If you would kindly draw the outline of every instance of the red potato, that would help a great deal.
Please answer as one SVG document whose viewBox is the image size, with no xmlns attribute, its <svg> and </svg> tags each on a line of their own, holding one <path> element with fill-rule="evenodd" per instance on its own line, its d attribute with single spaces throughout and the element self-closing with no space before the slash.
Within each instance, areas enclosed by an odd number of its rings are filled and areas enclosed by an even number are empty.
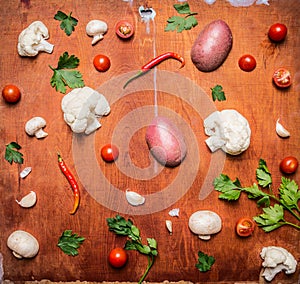
<svg viewBox="0 0 300 284">
<path fill-rule="evenodd" d="M 191 51 L 191 57 L 192 61 L 198 70 L 205 72 L 210 72 L 220 67 L 227 57 L 232 47 L 232 33 L 227 23 L 222 20 L 216 20 L 205 26 L 198 36 L 193 45 Z"/>
<path fill-rule="evenodd" d="M 187 152 L 187 148 L 184 139 L 183 135 L 176 125 L 171 122 L 171 121 L 164 117 L 156 117 L 151 123 L 148 127 L 146 131 L 146 141 L 151 152 L 155 159 L 159 161 L 162 164 L 169 167 L 176 167 L 182 162 L 185 157 Z"/>
</svg>

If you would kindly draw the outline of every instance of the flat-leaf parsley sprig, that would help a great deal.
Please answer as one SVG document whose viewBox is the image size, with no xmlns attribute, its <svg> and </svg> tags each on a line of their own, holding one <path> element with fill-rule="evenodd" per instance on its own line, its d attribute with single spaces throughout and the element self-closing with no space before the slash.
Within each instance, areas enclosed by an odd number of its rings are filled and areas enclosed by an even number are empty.
<svg viewBox="0 0 300 284">
<path fill-rule="evenodd" d="M 79 65 L 80 60 L 75 55 L 71 55 L 69 56 L 68 52 L 64 52 L 59 58 L 58 64 L 56 68 L 53 68 L 53 67 L 49 65 L 49 66 L 53 72 L 54 72 L 50 82 L 52 87 L 55 87 L 57 92 L 58 91 L 62 93 L 66 93 L 66 86 L 73 89 L 73 88 L 77 88 L 84 87 L 84 82 L 82 78 L 82 74 L 79 71 L 75 70 L 70 70 L 77 68 Z"/>
<path fill-rule="evenodd" d="M 191 12 L 190 8 L 188 2 L 181 4 L 174 4 L 173 6 L 179 14 L 183 14 L 187 15 L 185 17 L 175 16 L 170 17 L 167 21 L 167 26 L 165 27 L 165 31 L 173 31 L 177 30 L 178 34 L 184 30 L 189 30 L 194 27 L 198 25 L 198 23 L 194 15 L 197 15 L 197 13 Z"/>
<path fill-rule="evenodd" d="M 300 199 L 300 191 L 295 181 L 284 177 L 282 177 L 278 195 L 275 195 L 272 189 L 272 177 L 266 163 L 263 159 L 260 159 L 258 167 L 256 170 L 257 185 L 256 183 L 249 187 L 242 187 L 240 182 L 236 177 L 236 180 L 232 180 L 226 175 L 222 174 L 213 181 L 215 190 L 221 192 L 218 198 L 229 201 L 238 200 L 242 192 L 246 193 L 249 199 L 257 199 L 257 206 L 263 206 L 263 213 L 253 218 L 260 227 L 266 232 L 272 231 L 284 225 L 288 225 L 300 230 L 300 210 L 298 203 Z M 292 223 L 285 220 L 284 215 L 285 210 L 294 216 L 298 223 Z M 268 192 L 261 190 L 268 188 Z M 273 202 L 273 207 L 271 204 Z"/>
<path fill-rule="evenodd" d="M 115 215 L 117 216 L 113 218 L 107 218 L 107 223 L 109 227 L 109 230 L 113 232 L 118 235 L 126 236 L 129 238 L 125 244 L 125 250 L 136 250 L 142 254 L 147 255 L 148 259 L 148 264 L 146 269 L 144 273 L 138 282 L 139 284 L 143 282 L 154 263 L 155 258 L 158 254 L 157 247 L 157 241 L 153 238 L 147 238 L 147 244 L 143 244 L 140 234 L 140 231 L 129 218 L 126 222 L 125 218 L 119 215 Z"/>
</svg>

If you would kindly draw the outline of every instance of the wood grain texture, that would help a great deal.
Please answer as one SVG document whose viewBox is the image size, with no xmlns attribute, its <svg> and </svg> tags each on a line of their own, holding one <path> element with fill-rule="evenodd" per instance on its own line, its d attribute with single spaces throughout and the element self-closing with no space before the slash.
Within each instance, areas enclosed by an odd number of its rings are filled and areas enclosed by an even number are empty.
<svg viewBox="0 0 300 284">
<path fill-rule="evenodd" d="M 10 83 L 20 86 L 23 96 L 17 105 L 8 105 L 1 99 L 1 156 L 4 157 L 4 145 L 14 140 L 21 145 L 25 160 L 24 165 L 11 165 L 1 158 L 0 163 L 1 176 L 0 189 L 1 193 L 0 250 L 4 258 L 5 279 L 16 281 L 48 279 L 52 281 L 138 281 L 147 264 L 147 258 L 132 251 L 128 252 L 130 260 L 125 268 L 116 270 L 108 265 L 107 256 L 112 247 L 124 245 L 125 239 L 108 231 L 105 219 L 125 210 L 124 217 L 132 219 L 141 230 L 142 238 L 153 237 L 158 241 L 159 255 L 146 280 L 151 282 L 184 280 L 203 283 L 249 281 L 258 281 L 262 262 L 259 254 L 263 246 L 283 246 L 300 261 L 299 232 L 286 226 L 268 234 L 257 228 L 251 238 L 239 239 L 234 232 L 235 221 L 242 216 L 255 216 L 261 212 L 254 202 L 244 197 L 232 204 L 220 201 L 216 192 L 200 197 L 204 190 L 207 194 L 212 191 L 212 184 L 203 186 L 210 169 L 220 164 L 221 171 L 233 178 L 238 176 L 243 185 L 251 185 L 255 180 L 255 171 L 259 158 L 265 159 L 273 175 L 274 187 L 279 186 L 281 175 L 278 168 L 280 160 L 289 154 L 300 158 L 299 74 L 300 38 L 299 1 L 270 0 L 270 6 L 253 6 L 246 8 L 234 8 L 228 2 L 219 0 L 212 6 L 196 0 L 189 0 L 191 10 L 197 12 L 198 26 L 182 33 L 164 32 L 167 18 L 177 13 L 172 6 L 177 1 L 133 1 L 132 5 L 121 0 L 99 1 L 31 1 L 28 6 L 16 0 L 1 2 L 0 32 L 2 36 L 0 52 L 1 87 Z M 50 87 L 51 70 L 48 65 L 55 66 L 60 55 L 66 51 L 80 58 L 80 69 L 86 85 L 102 92 L 111 103 L 111 114 L 101 120 L 102 128 L 95 133 L 87 145 L 84 137 L 73 137 L 70 129 L 63 120 L 60 104 L 63 96 Z M 169 169 L 155 165 L 148 151 L 144 138 L 147 123 L 154 114 L 153 71 L 129 85 L 124 92 L 122 86 L 127 78 L 153 57 L 154 51 L 158 54 L 168 51 L 178 52 L 186 59 L 186 66 L 178 71 L 178 61 L 168 60 L 159 65 L 157 72 L 158 87 L 157 104 L 159 114 L 168 116 L 177 123 L 184 133 L 188 144 L 188 156 L 179 168 Z M 248 150 L 239 156 L 233 157 L 219 153 L 211 154 L 204 144 L 203 118 L 212 109 L 236 109 L 248 119 L 252 131 L 251 144 Z M 225 63 L 214 72 L 200 73 L 190 61 L 190 49 L 202 28 L 208 23 L 219 18 L 227 22 L 233 32 L 233 47 Z M 56 45 L 52 54 L 41 53 L 36 58 L 23 58 L 17 55 L 16 47 L 19 33 L 34 20 L 42 20 L 50 32 L 50 42 Z M 223 230 L 206 243 L 200 240 L 188 230 L 188 218 L 195 211 L 201 209 L 213 210 L 222 217 Z M 41 245 L 38 256 L 30 260 L 16 260 L 6 245 L 7 236 L 16 229 L 23 229 L 35 235 Z M 73 216 L 68 215 L 73 199 L 71 191 L 57 164 L 57 150 L 61 153 L 65 161 L 78 179 L 82 196 L 79 211 Z M 76 257 L 69 257 L 56 247 L 59 236 L 67 228 L 87 238 Z M 25 122 L 33 116 L 41 116 L 46 119 L 49 136 L 43 140 L 28 137 L 24 131 Z M 108 22 L 109 30 L 103 40 L 93 47 L 84 27 L 92 19 L 100 19 Z M 275 89 L 271 81 L 272 72 L 279 66 L 286 66 L 293 75 L 293 85 L 286 91 Z M 152 196 L 151 207 L 146 202 L 147 214 L 141 208 L 129 209 L 122 197 L 127 187 L 146 196 Z M 79 21 L 74 33 L 68 38 L 53 18 L 58 10 L 72 13 Z M 100 147 L 113 140 L 121 147 L 119 163 L 105 164 L 99 155 Z M 276 22 L 286 23 L 289 35 L 283 43 L 276 45 L 270 43 L 267 37 L 268 26 Z M 132 40 L 122 41 L 114 34 L 114 25 L 121 19 L 131 20 L 137 30 Z M 200 273 L 195 267 L 199 250 L 214 256 L 216 261 L 210 272 Z M 156 20 L 150 24 L 148 33 L 138 14 L 138 7 L 146 4 L 157 12 Z M 257 68 L 251 73 L 242 72 L 237 65 L 239 57 L 248 52 L 257 59 Z M 93 68 L 92 59 L 98 53 L 106 54 L 111 60 L 111 67 L 108 72 L 100 73 Z M 32 209 L 22 209 L 15 201 L 34 189 L 39 199 Z M 210 88 L 217 84 L 223 85 L 227 98 L 225 102 L 211 102 Z M 180 208 L 180 218 L 173 218 L 174 233 L 170 237 L 165 227 L 165 220 L 170 218 L 169 209 Z M 292 134 L 289 139 L 280 139 L 275 132 L 275 124 L 278 117 Z M 281 273 L 274 282 L 298 283 L 299 266 L 295 274 L 288 276 Z M 24 180 L 19 179 L 19 173 L 26 166 L 32 166 L 32 173 Z M 300 170 L 291 177 L 300 185 Z M 90 194 L 91 189 L 85 186 L 86 181 L 98 189 Z M 94 185 L 100 174 L 104 177 L 99 184 Z M 164 190 L 170 185 L 171 189 L 164 195 Z M 181 180 L 176 179 L 182 172 Z"/>
</svg>

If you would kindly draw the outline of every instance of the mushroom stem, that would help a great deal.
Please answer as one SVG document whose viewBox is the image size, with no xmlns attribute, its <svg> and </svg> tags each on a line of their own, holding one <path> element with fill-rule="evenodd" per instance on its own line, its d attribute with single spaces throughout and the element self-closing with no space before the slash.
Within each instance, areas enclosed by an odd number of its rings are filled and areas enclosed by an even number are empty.
<svg viewBox="0 0 300 284">
<path fill-rule="evenodd" d="M 93 36 L 92 45 L 96 44 L 96 43 L 104 38 L 105 37 L 101 34 L 98 34 Z"/>
</svg>

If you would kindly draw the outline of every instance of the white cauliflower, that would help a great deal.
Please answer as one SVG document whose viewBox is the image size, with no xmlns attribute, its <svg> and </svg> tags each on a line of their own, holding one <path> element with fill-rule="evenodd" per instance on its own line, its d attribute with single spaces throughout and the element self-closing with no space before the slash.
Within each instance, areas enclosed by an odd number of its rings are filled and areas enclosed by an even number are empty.
<svg viewBox="0 0 300 284">
<path fill-rule="evenodd" d="M 108 115 L 110 112 L 110 108 L 109 104 L 104 96 L 96 91 L 89 87 L 83 87 L 74 89 L 63 97 L 61 104 L 62 111 L 64 112 L 64 118 L 65 122 L 69 125 L 74 133 L 84 133 L 88 135 L 96 130 L 102 126 L 97 118 Z"/>
<path fill-rule="evenodd" d="M 291 253 L 290 253 L 285 249 L 281 247 L 271 246 L 268 247 L 263 247 L 262 251 L 261 251 L 260 255 L 264 261 L 262 264 L 263 268 L 264 266 L 264 271 L 262 275 L 267 281 L 272 281 L 272 280 L 276 275 L 278 273 L 284 270 L 286 274 L 291 274 L 295 272 L 297 267 L 297 262 Z"/>
<path fill-rule="evenodd" d="M 53 45 L 44 40 L 49 38 L 49 33 L 47 27 L 40 21 L 34 21 L 34 22 L 30 24 L 27 28 L 22 31 L 19 36 L 18 41 L 17 49 L 20 56 L 31 56 L 29 57 L 36 56 L 39 52 L 43 51 L 48 53 L 52 53 L 54 45 Z"/>
<path fill-rule="evenodd" d="M 250 144 L 251 130 L 248 123 L 247 119 L 238 112 L 232 109 L 214 112 L 210 115 L 204 120 L 204 126 L 206 135 L 210 136 L 205 142 L 212 152 L 216 151 L 216 150 L 221 148 L 225 152 L 232 155 L 237 155 L 241 153 L 247 149 Z"/>
</svg>

